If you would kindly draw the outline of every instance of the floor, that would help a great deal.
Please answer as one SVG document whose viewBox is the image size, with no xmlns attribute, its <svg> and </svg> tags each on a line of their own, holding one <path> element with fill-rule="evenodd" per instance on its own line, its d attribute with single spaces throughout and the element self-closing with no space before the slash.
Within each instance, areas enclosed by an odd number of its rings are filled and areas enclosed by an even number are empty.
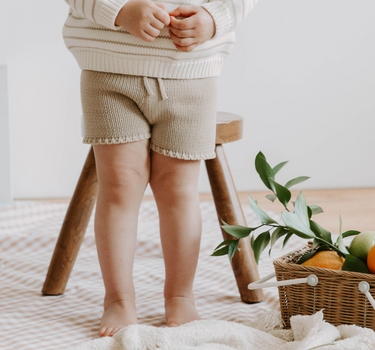
<svg viewBox="0 0 375 350">
<path fill-rule="evenodd" d="M 63 296 L 44 296 L 41 292 L 53 250 L 68 207 L 67 202 L 35 201 L 16 201 L 0 209 L 0 350 L 66 350 L 85 342 L 97 339 L 103 307 L 102 303 L 105 291 L 97 256 L 94 232 L 95 206 L 92 214 L 76 261 Z M 202 236 L 197 271 L 194 283 L 194 293 L 196 300 L 196 306 L 202 318 L 238 322 L 255 321 L 260 314 L 270 310 L 279 310 L 278 292 L 276 287 L 264 290 L 265 302 L 253 304 L 246 304 L 241 301 L 233 273 L 227 256 L 211 257 L 212 252 L 222 239 L 213 201 L 201 201 L 202 223 Z M 163 290 L 165 270 L 160 240 L 158 214 L 155 201 L 147 200 L 141 203 L 137 236 L 137 242 L 133 273 L 136 296 L 138 323 L 158 327 L 165 326 Z M 265 276 L 274 271 L 272 261 L 287 251 L 281 251 L 281 241 L 277 241 L 270 257 L 265 250 L 258 267 L 260 276 Z M 251 211 L 250 206 L 245 204 L 243 209 L 247 223 L 251 226 L 256 225 L 258 220 Z M 292 238 L 288 244 L 288 250 L 293 251 L 306 244 Z M 269 213 L 273 218 L 278 219 L 277 215 Z"/>
<path fill-rule="evenodd" d="M 94 235 L 94 215 L 92 215 L 81 249 L 64 295 L 49 297 L 41 295 L 42 286 L 61 225 L 70 199 L 60 199 L 18 200 L 0 212 L 0 249 L 1 253 L 0 296 L 0 349 L 9 350 L 17 349 L 28 350 L 62 350 L 98 338 L 104 288 L 96 254 Z M 222 240 L 211 194 L 201 194 L 201 209 L 203 221 L 203 231 L 199 265 L 195 285 L 196 304 L 202 317 L 239 322 L 254 320 L 264 311 L 279 309 L 277 288 L 264 289 L 266 301 L 258 304 L 246 304 L 241 302 L 230 265 L 226 257 L 211 257 L 212 249 Z M 134 277 L 137 288 L 137 306 L 139 322 L 146 325 L 165 326 L 162 292 L 164 277 L 164 267 L 158 229 L 158 214 L 152 196 L 147 196 L 142 203 Z M 363 189 L 313 190 L 303 191 L 307 203 L 321 206 L 325 212 L 315 216 L 315 220 L 325 228 L 334 233 L 339 232 L 339 213 L 343 221 L 343 230 L 375 230 L 375 188 Z M 273 259 L 304 244 L 299 237 L 292 237 L 285 251 L 281 251 L 281 240 L 277 242 L 270 257 L 266 251 L 262 254 L 258 268 L 260 276 L 265 276 L 274 270 L 272 263 Z M 250 192 L 251 196 L 258 201 L 259 206 L 275 219 L 283 208 L 279 203 L 272 203 L 265 198 L 266 192 Z M 248 226 L 254 226 L 258 221 L 248 203 L 247 193 L 239 193 Z M 300 191 L 293 191 L 294 200 Z"/>
</svg>

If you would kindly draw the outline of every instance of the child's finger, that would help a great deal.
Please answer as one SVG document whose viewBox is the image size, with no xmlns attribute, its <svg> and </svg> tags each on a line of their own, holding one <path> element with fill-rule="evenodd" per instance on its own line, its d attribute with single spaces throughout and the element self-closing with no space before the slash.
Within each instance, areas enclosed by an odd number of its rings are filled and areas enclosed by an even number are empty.
<svg viewBox="0 0 375 350">
<path fill-rule="evenodd" d="M 166 11 L 166 6 L 163 4 L 159 3 L 155 3 L 155 5 L 161 8 L 165 11 Z"/>
<path fill-rule="evenodd" d="M 189 46 L 195 43 L 195 39 L 193 38 L 180 38 L 175 35 L 174 34 L 170 32 L 170 35 L 174 43 L 180 46 L 184 47 Z"/>
<path fill-rule="evenodd" d="M 182 38 L 194 37 L 194 30 L 180 30 L 175 28 L 171 26 L 169 28 L 170 32 L 171 32 L 177 36 L 177 37 Z"/>
<path fill-rule="evenodd" d="M 168 14 L 171 16 L 178 17 L 178 16 L 189 17 L 197 13 L 197 7 L 195 6 L 180 6 Z"/>
<path fill-rule="evenodd" d="M 144 29 L 144 32 L 150 36 L 154 38 L 155 38 L 160 34 L 160 30 L 157 29 L 150 24 L 150 25 L 146 26 L 148 27 Z"/>
<path fill-rule="evenodd" d="M 138 37 L 143 40 L 148 42 L 152 42 L 155 41 L 155 37 L 151 35 L 145 31 L 142 31 Z"/>
<path fill-rule="evenodd" d="M 193 44 L 189 46 L 181 46 L 175 43 L 174 42 L 175 47 L 180 51 L 185 52 L 190 52 L 194 50 L 199 44 Z"/>
<path fill-rule="evenodd" d="M 170 23 L 170 17 L 168 13 L 159 6 L 158 5 L 160 4 L 156 4 L 158 7 L 158 9 L 155 9 L 154 16 L 159 20 L 166 26 L 168 26 Z"/>
<path fill-rule="evenodd" d="M 163 23 L 159 20 L 155 18 L 156 19 L 154 19 L 150 21 L 150 25 L 160 31 L 161 30 L 165 27 Z"/>
<path fill-rule="evenodd" d="M 177 29 L 184 30 L 193 29 L 195 26 L 195 20 L 193 17 L 181 19 L 176 19 L 176 18 L 171 16 L 170 18 L 171 20 L 170 25 L 175 28 Z"/>
<path fill-rule="evenodd" d="M 180 15 L 178 8 L 176 9 L 171 12 L 169 12 L 169 15 L 175 17 L 181 16 Z"/>
</svg>

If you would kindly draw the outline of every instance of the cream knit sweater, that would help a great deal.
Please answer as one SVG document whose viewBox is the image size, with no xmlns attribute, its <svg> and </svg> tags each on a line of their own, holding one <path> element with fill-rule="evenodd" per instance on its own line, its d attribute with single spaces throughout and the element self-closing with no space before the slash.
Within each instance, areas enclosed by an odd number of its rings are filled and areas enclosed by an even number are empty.
<svg viewBox="0 0 375 350">
<path fill-rule="evenodd" d="M 163 78 L 188 79 L 216 76 L 220 74 L 224 60 L 228 56 L 234 45 L 235 41 L 234 29 L 247 15 L 254 7 L 257 0 L 168 0 L 154 1 L 164 4 L 169 12 L 182 5 L 195 6 L 202 6 L 210 13 L 214 20 L 216 29 L 214 37 L 190 52 L 181 52 L 176 49 L 169 34 L 168 28 L 164 28 L 154 42 L 146 42 L 125 31 L 123 27 L 114 24 L 116 17 L 127 0 L 64 0 L 70 7 L 68 17 L 63 26 L 63 37 L 66 46 L 76 59 L 80 68 L 88 70 Z"/>
</svg>

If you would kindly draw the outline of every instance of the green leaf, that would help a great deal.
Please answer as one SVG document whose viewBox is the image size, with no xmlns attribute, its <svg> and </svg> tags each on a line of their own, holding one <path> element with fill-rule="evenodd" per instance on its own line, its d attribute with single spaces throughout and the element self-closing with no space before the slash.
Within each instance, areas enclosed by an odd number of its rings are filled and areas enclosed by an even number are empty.
<svg viewBox="0 0 375 350">
<path fill-rule="evenodd" d="M 311 220 L 310 221 L 310 227 L 313 232 L 314 232 L 316 236 L 329 243 L 332 244 L 332 242 L 331 233 L 325 229 L 315 222 Z"/>
<path fill-rule="evenodd" d="M 276 223 L 277 225 L 277 222 L 269 217 L 263 210 L 259 208 L 257 204 L 252 198 L 250 195 L 251 194 L 248 194 L 249 202 L 250 205 L 255 214 L 260 220 L 263 224 L 269 224 Z"/>
<path fill-rule="evenodd" d="M 325 251 L 332 250 L 327 246 L 321 246 L 317 249 L 313 250 L 310 252 L 306 253 L 298 260 L 297 264 L 301 264 L 306 261 L 313 257 L 315 254 L 321 251 Z"/>
<path fill-rule="evenodd" d="M 256 239 L 254 241 L 253 247 L 254 257 L 257 264 L 258 264 L 261 253 L 262 253 L 269 243 L 270 241 L 270 234 L 269 230 L 258 235 Z"/>
<path fill-rule="evenodd" d="M 312 215 L 317 215 L 315 214 L 323 213 L 323 209 L 319 206 L 315 205 L 309 205 L 308 207 L 311 209 L 312 213 Z"/>
<path fill-rule="evenodd" d="M 286 188 L 290 188 L 290 187 L 303 182 L 310 178 L 311 177 L 304 176 L 300 176 L 302 177 L 298 177 L 291 180 L 286 183 L 285 186 Z"/>
<path fill-rule="evenodd" d="M 348 250 L 347 250 L 343 241 L 342 230 L 342 222 L 341 213 L 339 216 L 339 231 L 340 233 L 337 239 L 336 244 L 341 252 L 345 254 L 349 254 Z"/>
<path fill-rule="evenodd" d="M 361 232 L 359 231 L 354 230 L 350 230 L 348 231 L 347 231 L 343 233 L 342 232 L 342 237 L 345 238 L 350 236 L 357 235 Z"/>
<path fill-rule="evenodd" d="M 254 250 L 254 244 L 255 238 L 253 234 L 250 239 L 250 242 L 252 250 Z"/>
<path fill-rule="evenodd" d="M 279 184 L 275 181 L 271 179 L 269 179 L 273 184 L 276 190 L 276 193 L 277 197 L 282 204 L 286 207 L 287 207 L 289 200 L 290 202 L 291 197 L 291 193 L 288 189 L 283 186 Z"/>
<path fill-rule="evenodd" d="M 277 240 L 279 239 L 288 233 L 290 232 L 283 227 L 279 226 L 272 232 L 270 245 L 269 254 L 270 255 L 273 247 Z"/>
<path fill-rule="evenodd" d="M 228 254 L 229 246 L 226 246 L 212 253 L 211 256 L 219 256 Z"/>
<path fill-rule="evenodd" d="M 269 194 L 265 196 L 266 198 L 273 202 L 274 202 L 277 197 L 277 196 L 273 194 Z"/>
<path fill-rule="evenodd" d="M 342 270 L 346 271 L 359 272 L 366 273 L 370 273 L 365 263 L 361 260 L 353 255 L 348 254 L 346 255 L 345 256 L 345 261 L 342 267 Z"/>
<path fill-rule="evenodd" d="M 224 225 L 223 224 L 222 229 L 234 237 L 241 238 L 247 237 L 250 233 L 256 229 L 256 228 L 242 226 L 240 225 Z"/>
<path fill-rule="evenodd" d="M 322 241 L 321 241 L 318 239 L 314 239 L 313 241 L 313 245 L 312 249 L 315 250 L 317 246 L 319 246 L 320 245 Z"/>
<path fill-rule="evenodd" d="M 293 234 L 292 232 L 289 232 L 284 239 L 282 248 L 283 250 L 289 240 Z"/>
<path fill-rule="evenodd" d="M 317 252 L 316 250 L 312 250 L 311 252 L 306 253 L 300 257 L 300 258 L 297 262 L 297 264 L 301 264 L 306 261 L 313 257 L 316 253 Z"/>
<path fill-rule="evenodd" d="M 343 254 L 347 254 L 349 253 L 342 239 L 342 235 L 341 234 L 338 238 L 337 242 L 338 248 Z"/>
<path fill-rule="evenodd" d="M 239 242 L 239 240 L 234 240 L 229 246 L 228 252 L 229 260 L 231 261 L 233 257 L 237 250 Z"/>
<path fill-rule="evenodd" d="M 255 162 L 255 167 L 261 179 L 267 188 L 268 188 L 274 192 L 275 191 L 274 187 L 272 183 L 270 183 L 269 178 L 274 179 L 274 174 L 273 170 L 269 164 L 267 162 L 265 157 L 262 152 L 259 152 L 256 157 Z"/>
<path fill-rule="evenodd" d="M 289 162 L 287 161 L 280 163 L 273 168 L 274 175 L 275 175 Z"/>
<path fill-rule="evenodd" d="M 271 247 L 273 247 L 277 240 L 287 234 L 288 232 L 290 232 L 283 227 L 279 226 L 272 232 L 271 239 Z"/>
<path fill-rule="evenodd" d="M 225 245 L 230 245 L 228 244 L 232 243 L 233 240 L 231 239 L 227 239 L 229 240 L 225 240 L 218 245 L 214 250 L 215 251 L 219 248 Z"/>
<path fill-rule="evenodd" d="M 307 206 L 306 201 L 301 191 L 297 197 L 295 204 L 295 210 L 294 212 L 300 219 L 304 224 L 306 227 L 310 227 L 309 219 L 308 210 Z"/>
<path fill-rule="evenodd" d="M 313 231 L 294 213 L 286 212 L 282 212 L 282 215 L 284 222 L 291 232 L 295 233 L 298 236 L 305 239 L 310 239 L 317 238 Z"/>
<path fill-rule="evenodd" d="M 342 234 L 340 234 L 337 239 L 336 244 L 339 250 L 344 254 L 349 254 L 348 250 L 346 248 L 345 243 L 344 245 Z"/>
<path fill-rule="evenodd" d="M 311 219 L 312 215 L 312 210 L 308 207 L 310 206 L 307 206 L 308 218 Z"/>
</svg>

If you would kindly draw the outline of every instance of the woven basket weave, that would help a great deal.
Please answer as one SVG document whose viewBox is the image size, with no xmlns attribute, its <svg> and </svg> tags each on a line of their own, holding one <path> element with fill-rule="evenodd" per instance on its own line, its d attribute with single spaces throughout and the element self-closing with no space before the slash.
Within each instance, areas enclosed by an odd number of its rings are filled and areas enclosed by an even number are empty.
<svg viewBox="0 0 375 350">
<path fill-rule="evenodd" d="M 375 330 L 375 311 L 365 295 L 358 288 L 360 281 L 366 281 L 370 286 L 370 292 L 374 297 L 375 293 L 375 275 L 370 274 L 335 270 L 313 267 L 303 266 L 296 264 L 300 256 L 311 250 L 311 244 L 307 246 L 283 256 L 273 261 L 277 280 L 279 281 L 300 278 L 305 278 L 312 274 L 316 275 L 320 282 L 315 286 L 310 286 L 306 283 L 293 285 L 281 286 L 278 287 L 281 312 L 286 328 L 290 328 L 290 317 L 296 315 L 311 315 L 323 309 L 324 316 L 326 321 L 334 325 L 349 324 L 354 324 L 358 326 L 370 328 Z"/>
</svg>

